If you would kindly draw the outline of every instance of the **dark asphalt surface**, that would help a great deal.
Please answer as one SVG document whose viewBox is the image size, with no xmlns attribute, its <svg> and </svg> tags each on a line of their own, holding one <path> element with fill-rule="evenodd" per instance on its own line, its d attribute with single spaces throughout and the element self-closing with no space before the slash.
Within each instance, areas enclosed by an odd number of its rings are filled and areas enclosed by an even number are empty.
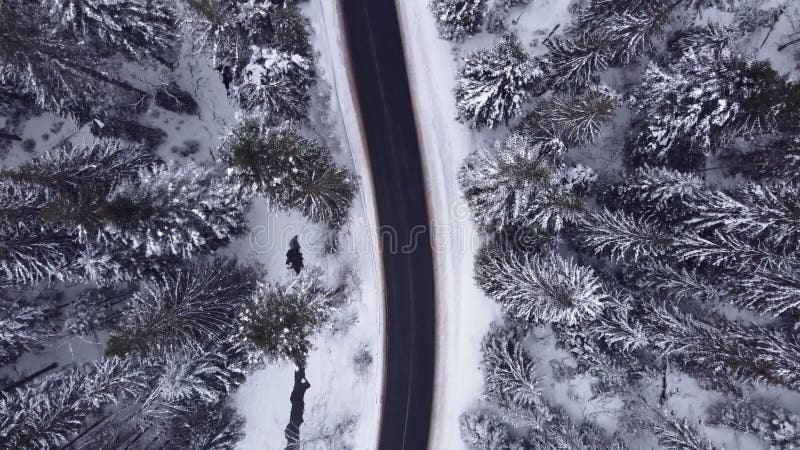
<svg viewBox="0 0 800 450">
<path fill-rule="evenodd" d="M 419 450 L 427 449 L 430 429 L 434 373 L 435 327 L 434 283 L 429 223 L 420 154 L 396 8 L 393 0 L 341 0 L 351 62 L 375 186 L 379 222 L 381 227 L 387 308 L 387 360 L 383 410 L 380 433 L 380 450 L 400 449 Z M 403 247 L 414 241 L 413 251 L 402 251 Z"/>
</svg>

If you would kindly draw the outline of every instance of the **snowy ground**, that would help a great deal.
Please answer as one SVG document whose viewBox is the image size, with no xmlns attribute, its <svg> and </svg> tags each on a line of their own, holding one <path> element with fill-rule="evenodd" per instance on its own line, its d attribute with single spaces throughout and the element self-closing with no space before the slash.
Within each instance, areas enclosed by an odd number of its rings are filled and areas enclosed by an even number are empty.
<svg viewBox="0 0 800 450">
<path fill-rule="evenodd" d="M 316 348 L 309 356 L 306 376 L 311 386 L 305 395 L 306 410 L 301 433 L 304 448 L 327 449 L 333 446 L 331 439 L 352 445 L 356 449 L 376 448 L 380 419 L 384 356 L 383 326 L 384 306 L 382 265 L 377 250 L 377 222 L 372 183 L 348 72 L 343 31 L 334 1 L 313 0 L 302 7 L 311 21 L 313 32 L 312 42 L 316 51 L 324 90 L 329 90 L 328 109 L 319 117 L 312 118 L 321 133 L 332 131 L 332 135 L 320 136 L 324 141 L 337 142 L 341 149 L 335 156 L 340 164 L 351 168 L 361 177 L 360 190 L 355 202 L 350 222 L 340 236 L 340 253 L 333 256 L 325 253 L 316 228 L 297 215 L 274 214 L 261 205 L 254 209 L 251 239 L 241 243 L 240 258 L 249 253 L 254 259 L 274 268 L 273 275 L 289 276 L 284 263 L 288 242 L 295 234 L 299 235 L 306 265 L 320 265 L 333 281 L 347 265 L 351 266 L 360 280 L 360 289 L 333 329 L 317 339 Z M 269 367 L 252 375 L 237 395 L 237 407 L 247 420 L 245 439 L 240 444 L 241 449 L 271 449 L 285 447 L 283 432 L 289 418 L 289 396 L 293 383 L 293 365 Z M 366 373 L 356 373 L 353 358 L 365 347 L 373 360 Z M 266 248 L 265 243 L 276 244 L 278 248 Z"/>
<path fill-rule="evenodd" d="M 298 234 L 306 266 L 321 266 L 331 286 L 348 276 L 355 286 L 332 328 L 316 338 L 316 347 L 308 358 L 306 376 L 311 386 L 305 397 L 305 422 L 300 429 L 303 449 L 328 449 L 341 444 L 357 449 L 375 449 L 378 435 L 384 367 L 384 305 L 382 265 L 377 250 L 377 221 L 371 178 L 348 74 L 343 31 L 335 4 L 326 0 L 312 0 L 302 6 L 313 28 L 312 43 L 317 54 L 321 80 L 316 93 L 312 94 L 311 133 L 332 150 L 339 164 L 352 170 L 360 177 L 360 189 L 348 224 L 340 234 L 338 254 L 330 254 L 325 247 L 325 231 L 309 222 L 297 213 L 271 210 L 262 199 L 256 198 L 247 218 L 251 232 L 220 252 L 234 254 L 244 263 L 264 265 L 270 281 L 287 281 L 291 275 L 284 262 L 289 240 Z M 199 112 L 193 116 L 176 114 L 153 107 L 145 115 L 144 124 L 164 130 L 168 135 L 157 151 L 165 160 L 183 159 L 175 152 L 188 143 L 196 141 L 198 150 L 190 159 L 205 161 L 214 159 L 214 150 L 239 117 L 239 110 L 229 101 L 218 73 L 203 58 L 184 49 L 179 70 L 172 75 L 182 88 L 192 93 L 199 105 Z M 238 446 L 242 449 L 282 449 L 287 445 L 283 432 L 288 422 L 294 367 L 290 364 L 274 364 L 252 374 L 235 397 L 236 408 L 246 418 L 245 437 Z M 93 137 L 86 127 L 79 129 L 74 122 L 46 113 L 26 121 L 20 131 L 23 141 L 14 143 L 2 163 L 12 167 L 67 140 L 77 144 L 92 143 Z M 32 372 L 54 361 L 63 364 L 96 359 L 103 354 L 103 335 L 95 341 L 73 340 L 46 352 L 27 355 L 7 370 L 17 376 Z M 142 83 L 158 81 L 159 75 L 146 72 L 134 75 Z M 372 358 L 357 371 L 353 358 L 366 355 Z M 36 144 L 30 151 L 23 151 L 24 139 Z"/>
</svg>

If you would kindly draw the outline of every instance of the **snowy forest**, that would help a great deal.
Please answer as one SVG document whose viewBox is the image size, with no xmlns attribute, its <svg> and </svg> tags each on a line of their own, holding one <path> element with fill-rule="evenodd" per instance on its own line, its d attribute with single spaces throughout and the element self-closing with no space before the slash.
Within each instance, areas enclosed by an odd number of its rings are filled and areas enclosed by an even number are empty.
<svg viewBox="0 0 800 450">
<path fill-rule="evenodd" d="M 458 121 L 470 127 L 477 144 L 458 171 L 458 183 L 485 243 L 476 256 L 474 279 L 483 292 L 498 304 L 504 319 L 494 324 L 482 343 L 483 395 L 460 417 L 461 436 L 469 449 L 758 449 L 800 449 L 800 235 L 800 7 L 797 2 L 776 0 L 431 0 L 430 7 L 441 37 L 450 40 L 459 65 L 453 97 Z M 553 17 L 557 20 L 547 29 L 535 28 Z"/>
<path fill-rule="evenodd" d="M 266 203 L 272 211 L 289 211 L 324 230 L 321 239 L 328 255 L 337 253 L 337 237 L 346 224 L 359 186 L 353 171 L 337 163 L 335 143 L 312 108 L 321 102 L 319 72 L 308 19 L 294 1 L 184 0 L 0 0 L 0 327 L 0 449 L 141 448 L 232 449 L 244 437 L 244 421 L 231 399 L 253 371 L 276 362 L 292 364 L 302 374 L 317 333 L 334 322 L 337 310 L 351 300 L 353 277 L 328 273 L 304 260 L 297 240 L 270 243 L 280 251 L 288 250 L 292 270 L 279 281 L 258 261 L 238 260 L 231 243 L 247 241 L 254 204 Z M 203 134 L 203 128 L 181 130 L 182 143 L 153 123 L 187 124 L 201 116 L 212 124 L 222 104 L 207 109 L 186 77 L 203 69 L 234 112 L 217 142 L 190 139 Z M 76 362 L 55 361 L 53 354 L 77 352 L 81 345 L 100 349 L 96 358 L 76 357 Z M 289 417 L 289 384 L 282 403 L 274 405 L 285 425 Z M 287 429 L 288 448 L 299 448 L 297 429 Z M 360 357 L 369 362 L 372 356 L 364 349 Z"/>
</svg>

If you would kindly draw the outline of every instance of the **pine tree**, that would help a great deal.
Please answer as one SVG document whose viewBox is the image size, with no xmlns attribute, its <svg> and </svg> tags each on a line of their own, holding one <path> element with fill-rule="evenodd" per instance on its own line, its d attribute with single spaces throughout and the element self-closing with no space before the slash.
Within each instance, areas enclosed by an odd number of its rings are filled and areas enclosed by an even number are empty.
<svg viewBox="0 0 800 450">
<path fill-rule="evenodd" d="M 754 142 L 746 152 L 738 152 L 728 151 L 721 154 L 725 169 L 733 175 L 740 173 L 749 178 L 756 181 L 772 181 L 783 180 L 790 183 L 800 183 L 800 138 L 791 136 L 784 136 L 777 139 L 771 139 L 766 142 Z"/>
<path fill-rule="evenodd" d="M 171 67 L 174 57 L 170 54 L 177 41 L 175 13 L 167 4 L 159 0 L 127 0 L 123 2 L 110 2 L 106 0 L 40 0 L 43 7 L 47 8 L 49 15 L 61 25 L 59 31 L 90 40 L 92 46 L 106 49 L 111 52 L 118 52 L 138 61 L 153 59 Z"/>
<path fill-rule="evenodd" d="M 733 379 L 753 384 L 766 384 L 794 390 L 800 388 L 800 367 L 796 367 L 800 358 L 800 345 L 792 334 L 756 325 L 743 325 L 722 319 L 706 312 L 703 316 L 686 314 L 651 301 L 646 303 L 641 319 L 653 345 L 664 354 L 676 355 L 694 364 L 699 364 L 714 373 L 725 374 Z"/>
<path fill-rule="evenodd" d="M 170 435 L 170 440 L 176 447 L 197 450 L 233 450 L 239 441 L 244 438 L 244 419 L 232 408 L 225 406 L 217 406 L 210 410 L 205 409 L 197 411 L 183 420 L 179 425 L 175 427 Z"/>
<path fill-rule="evenodd" d="M 778 182 L 766 184 L 749 183 L 740 185 L 730 191 L 713 191 L 696 199 L 691 203 L 694 214 L 687 222 L 701 230 L 719 230 L 749 239 L 758 239 L 778 248 L 795 251 L 800 247 L 800 220 L 795 213 L 800 207 L 800 189 L 795 183 Z"/>
<path fill-rule="evenodd" d="M 298 120 L 305 117 L 309 101 L 309 90 L 315 82 L 316 76 L 313 61 L 303 56 L 283 52 L 270 48 L 260 48 L 255 46 L 251 49 L 249 61 L 242 71 L 241 81 L 235 81 L 236 97 L 244 110 L 265 116 L 276 122 L 281 118 Z"/>
<path fill-rule="evenodd" d="M 339 229 L 346 221 L 357 189 L 355 177 L 347 171 L 337 168 L 329 150 L 313 140 L 300 136 L 294 128 L 288 125 L 270 127 L 255 119 L 245 119 L 223 143 L 220 149 L 221 159 L 228 165 L 236 169 L 238 177 L 263 195 L 276 207 L 296 209 L 315 222 L 325 223 Z"/>
<path fill-rule="evenodd" d="M 0 297 L 0 366 L 12 363 L 23 354 L 27 352 L 42 349 L 48 341 L 59 335 L 54 315 L 53 305 L 43 304 L 31 304 L 11 299 Z"/>
<path fill-rule="evenodd" d="M 446 39 L 458 41 L 462 40 L 466 37 L 477 33 L 482 25 L 486 14 L 486 0 L 430 0 L 430 7 L 434 16 L 440 36 Z"/>
<path fill-rule="evenodd" d="M 126 179 L 135 179 L 141 169 L 160 165 L 160 159 L 150 151 L 140 146 L 129 145 L 118 141 L 98 141 L 91 145 L 75 146 L 67 142 L 43 154 L 38 155 L 14 169 L 1 171 L 4 177 L 29 192 L 34 188 L 46 189 L 50 192 L 47 198 L 55 198 L 59 195 L 72 196 L 97 194 L 103 195 L 120 181 Z"/>
<path fill-rule="evenodd" d="M 158 350 L 141 359 L 149 367 L 147 383 L 133 398 L 115 408 L 105 421 L 95 428 L 83 439 L 82 444 L 90 448 L 118 448 L 139 440 L 165 445 L 174 436 L 185 436 L 187 427 L 197 423 L 199 413 L 210 419 L 208 414 L 223 405 L 229 395 L 242 384 L 249 369 L 248 356 L 241 343 L 230 340 L 224 340 L 216 343 L 185 347 L 175 347 L 162 352 Z M 205 433 L 212 434 L 212 430 L 192 430 L 198 439 Z M 225 440 L 236 437 L 235 430 L 230 430 L 235 434 L 225 437 L 225 430 L 220 430 L 220 437 Z"/>
<path fill-rule="evenodd" d="M 536 61 L 524 51 L 514 34 L 505 34 L 492 48 L 477 51 L 467 55 L 458 71 L 458 80 L 456 90 L 457 112 L 458 120 L 475 128 L 487 127 L 492 128 L 505 123 L 510 119 L 521 115 L 523 105 L 537 89 L 543 74 Z"/>
<path fill-rule="evenodd" d="M 546 56 L 547 78 L 548 85 L 557 89 L 582 89 L 592 82 L 597 74 L 613 66 L 625 65 L 642 55 L 652 51 L 654 38 L 662 34 L 670 20 L 675 9 L 681 2 L 661 0 L 593 0 L 584 3 L 579 9 L 575 23 L 564 37 L 548 39 L 545 43 L 549 51 Z"/>
<path fill-rule="evenodd" d="M 606 209 L 597 212 L 591 213 L 584 218 L 579 230 L 580 239 L 585 246 L 591 249 L 597 254 L 608 253 L 613 260 L 619 260 L 629 257 L 635 261 L 641 258 L 654 258 L 664 254 L 674 239 L 669 232 L 660 228 L 653 220 L 639 219 L 620 211 L 612 212 Z"/>
<path fill-rule="evenodd" d="M 34 384 L 28 384 L 0 396 L 0 434 L 8 448 L 46 449 L 62 446 L 83 427 L 86 417 L 98 412 L 103 406 L 117 403 L 123 399 L 136 396 L 146 388 L 147 367 L 138 361 L 107 358 L 99 361 L 49 375 Z"/>
<path fill-rule="evenodd" d="M 704 154 L 712 153 L 723 143 L 736 136 L 771 133 L 777 131 L 796 131 L 800 99 L 800 85 L 779 75 L 768 63 L 737 55 L 719 59 L 708 50 L 701 53 L 690 51 L 664 68 L 651 63 L 644 75 L 642 83 L 634 96 L 633 105 L 645 123 L 635 135 L 628 157 L 634 160 L 641 158 L 662 164 L 667 161 L 676 161 L 686 157 L 686 148 Z"/>
<path fill-rule="evenodd" d="M 710 424 L 726 426 L 738 431 L 756 435 L 768 442 L 773 448 L 796 449 L 800 440 L 800 415 L 791 412 L 762 400 L 742 400 L 725 400 L 715 403 L 710 407 L 709 420 Z"/>
<path fill-rule="evenodd" d="M 513 410 L 519 410 L 542 411 L 546 409 L 538 376 L 535 372 L 535 362 L 533 357 L 523 348 L 524 332 L 521 328 L 502 328 L 495 325 L 483 339 L 482 346 L 482 360 L 481 365 L 485 379 L 484 393 L 489 399 L 503 407 Z"/>
<path fill-rule="evenodd" d="M 651 427 L 652 432 L 656 435 L 659 445 L 667 449 L 674 450 L 715 450 L 716 448 L 691 425 L 687 419 L 679 419 L 673 416 L 668 416 L 660 413 L 660 418 L 653 421 Z"/>
<path fill-rule="evenodd" d="M 506 423 L 497 415 L 489 415 L 478 412 L 469 412 L 463 414 L 460 419 L 460 424 L 461 436 L 468 449 L 473 450 L 514 450 L 523 448 L 520 444 L 516 442 L 513 436 L 511 427 Z"/>
<path fill-rule="evenodd" d="M 304 367 L 306 355 L 313 347 L 311 339 L 331 318 L 336 299 L 333 292 L 324 286 L 320 278 L 321 274 L 318 269 L 308 268 L 288 285 L 275 284 L 271 285 L 262 285 L 247 307 L 242 316 L 243 329 L 242 334 L 260 351 L 269 358 L 279 360 L 284 359 L 294 361 L 298 367 Z"/>
<path fill-rule="evenodd" d="M 603 307 L 606 296 L 598 280 L 591 269 L 577 265 L 572 261 L 553 254 L 539 255 L 526 255 L 519 252 L 506 251 L 489 244 L 483 248 L 476 258 L 476 281 L 485 292 L 499 303 L 502 309 L 512 317 L 522 321 L 574 324 L 597 315 Z"/>
<path fill-rule="evenodd" d="M 540 101 L 534 110 L 525 117 L 516 131 L 535 140 L 541 140 L 548 141 L 556 138 L 560 140 L 568 147 L 590 144 L 599 138 L 603 127 L 613 119 L 614 105 L 614 95 L 605 89 L 599 88 L 580 94 L 556 94 L 549 99 Z"/>
<path fill-rule="evenodd" d="M 669 224 L 684 221 L 687 214 L 687 203 L 691 200 L 706 193 L 706 188 L 703 179 L 692 173 L 686 173 L 659 167 L 646 167 L 638 169 L 620 184 L 612 187 L 606 197 L 612 197 L 611 202 L 629 213 L 638 214 L 642 213 L 656 217 Z"/>
<path fill-rule="evenodd" d="M 52 279 L 61 281 L 79 279 L 83 273 L 72 263 L 80 256 L 80 249 L 75 246 L 77 235 L 71 234 L 50 228 L 41 228 L 20 224 L 16 226 L 4 226 L 0 248 L 0 286 L 4 287 L 27 284 L 46 279 Z"/>
<path fill-rule="evenodd" d="M 14 5 L 6 3 L 0 6 L 0 79 L 4 85 L 10 86 L 23 95 L 29 95 L 35 98 L 37 107 L 73 117 L 81 123 L 87 123 L 98 115 L 113 101 L 134 106 L 147 96 L 146 92 L 106 71 L 103 62 L 96 53 L 77 38 L 49 32 L 50 22 L 39 5 L 19 3 Z"/>
<path fill-rule="evenodd" d="M 81 231 L 86 240 L 130 248 L 148 257 L 166 256 L 188 258 L 204 250 L 217 248 L 231 238 L 244 230 L 244 215 L 249 207 L 250 197 L 240 185 L 216 167 L 191 164 L 180 168 L 176 163 L 165 166 L 139 172 L 138 178 L 134 180 L 122 180 L 107 196 L 91 218 L 99 223 L 97 228 L 81 225 Z"/>
<path fill-rule="evenodd" d="M 560 163 L 564 147 L 560 141 L 536 142 L 529 137 L 519 134 L 512 134 L 506 141 L 492 149 L 481 148 L 468 156 L 458 174 L 458 181 L 478 226 L 485 230 L 497 230 L 505 228 L 524 227 L 558 231 L 565 223 L 574 222 L 583 211 L 582 202 L 573 191 L 579 190 L 572 177 L 574 168 L 568 168 Z"/>
<path fill-rule="evenodd" d="M 237 265 L 235 261 L 226 258 L 188 263 L 161 274 L 160 278 L 144 285 L 132 296 L 130 308 L 123 322 L 111 332 L 107 353 L 113 355 L 124 355 L 130 353 L 140 353 L 172 346 L 223 340 L 238 331 L 237 318 L 256 289 L 258 274 L 255 270 Z"/>
</svg>

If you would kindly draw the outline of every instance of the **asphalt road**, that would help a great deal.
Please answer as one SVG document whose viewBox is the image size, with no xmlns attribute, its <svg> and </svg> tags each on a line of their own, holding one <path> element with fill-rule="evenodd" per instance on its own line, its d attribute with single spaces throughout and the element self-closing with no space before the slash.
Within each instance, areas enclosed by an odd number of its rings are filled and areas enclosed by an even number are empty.
<svg viewBox="0 0 800 450">
<path fill-rule="evenodd" d="M 430 235 L 421 161 L 398 20 L 394 0 L 341 0 L 351 62 L 374 181 L 382 243 L 387 307 L 386 331 L 387 335 L 385 391 L 380 433 L 380 450 L 398 449 L 419 450 L 427 449 L 430 429 L 434 374 L 435 324 L 434 282 Z"/>
</svg>

